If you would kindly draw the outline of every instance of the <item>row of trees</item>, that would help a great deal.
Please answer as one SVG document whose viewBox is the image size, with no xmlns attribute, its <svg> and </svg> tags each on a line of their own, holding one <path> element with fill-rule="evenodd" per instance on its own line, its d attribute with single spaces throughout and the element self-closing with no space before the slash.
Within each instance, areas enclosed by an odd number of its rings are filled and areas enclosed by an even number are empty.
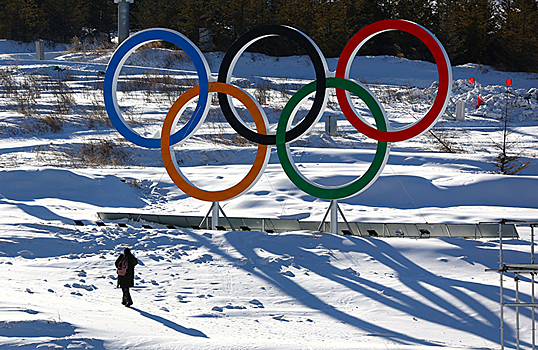
<svg viewBox="0 0 538 350">
<path fill-rule="evenodd" d="M 185 0 L 136 0 L 131 6 L 131 28 L 135 30 L 153 27 L 166 27 L 182 32 L 197 42 L 200 28 L 209 28 L 213 34 L 214 50 L 225 51 L 238 36 L 255 27 L 271 24 L 285 24 L 300 29 L 311 37 L 329 58 L 338 56 L 346 43 L 358 30 L 375 21 L 391 18 L 407 19 L 423 25 L 435 34 L 446 48 L 453 64 L 472 63 L 491 65 L 499 69 L 538 72 L 538 0 Z M 27 42 L 39 39 L 68 42 L 75 36 L 79 37 L 99 34 L 108 37 L 116 28 L 117 5 L 111 0 L 76 1 L 72 0 L 0 0 L 0 37 Z M 405 33 L 390 32 L 374 37 L 359 54 L 380 54 L 397 55 L 413 59 L 432 59 L 425 46 L 415 38 Z M 252 49 L 267 53 L 284 55 L 300 53 L 300 49 L 285 40 L 267 40 Z"/>
<path fill-rule="evenodd" d="M 73 0 L 0 0 L 0 38 L 28 42 L 40 39 L 66 43 L 70 42 L 73 37 L 99 33 L 107 35 L 117 26 L 116 15 L 117 7 L 112 0 L 77 1 Z"/>
</svg>

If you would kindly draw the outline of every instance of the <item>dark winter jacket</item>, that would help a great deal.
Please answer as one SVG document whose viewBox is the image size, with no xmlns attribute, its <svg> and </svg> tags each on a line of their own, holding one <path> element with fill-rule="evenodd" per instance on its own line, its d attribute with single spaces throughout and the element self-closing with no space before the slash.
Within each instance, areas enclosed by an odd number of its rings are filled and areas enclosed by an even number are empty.
<svg viewBox="0 0 538 350">
<path fill-rule="evenodd" d="M 134 287 L 134 267 L 138 264 L 138 260 L 131 254 L 127 254 L 128 264 L 128 266 L 127 273 L 123 276 L 118 275 L 118 287 Z M 125 254 L 121 254 L 117 259 L 115 263 L 116 268 L 118 267 L 120 262 L 123 258 Z"/>
</svg>

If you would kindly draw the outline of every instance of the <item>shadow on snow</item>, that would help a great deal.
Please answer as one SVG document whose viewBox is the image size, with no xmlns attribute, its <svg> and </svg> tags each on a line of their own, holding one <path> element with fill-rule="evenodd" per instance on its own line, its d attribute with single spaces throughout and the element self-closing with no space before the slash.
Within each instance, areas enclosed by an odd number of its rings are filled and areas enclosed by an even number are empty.
<svg viewBox="0 0 538 350">
<path fill-rule="evenodd" d="M 159 316 L 151 314 L 145 311 L 136 308 L 130 307 L 145 317 L 153 320 L 160 323 L 165 326 L 173 330 L 190 336 L 208 338 L 204 333 L 198 330 L 190 328 L 186 328 L 174 322 Z"/>
<path fill-rule="evenodd" d="M 253 262 L 239 267 L 277 287 L 282 291 L 308 307 L 322 312 L 340 321 L 376 335 L 387 337 L 402 344 L 415 344 L 436 346 L 440 344 L 428 340 L 416 338 L 393 329 L 387 329 L 342 311 L 322 300 L 280 272 L 282 262 L 257 264 L 256 261 L 265 260 L 255 252 L 259 249 L 281 256 L 292 256 L 294 264 L 357 292 L 357 297 L 362 296 L 392 308 L 424 320 L 476 335 L 495 343 L 500 343 L 499 317 L 483 305 L 483 301 L 469 295 L 475 293 L 487 300 L 498 303 L 499 291 L 497 287 L 473 282 L 462 281 L 435 275 L 411 261 L 390 245 L 379 239 L 351 237 L 347 238 L 327 234 L 318 239 L 305 239 L 305 235 L 297 234 L 292 237 L 286 235 L 286 244 L 278 244 L 278 236 L 269 236 L 262 233 L 250 232 L 248 237 L 244 232 L 227 232 L 226 237 L 231 245 L 245 258 Z M 319 255 L 309 250 L 316 248 L 320 243 L 324 249 L 334 249 L 343 254 L 350 253 L 365 253 L 395 272 L 402 283 L 428 300 L 427 304 L 400 291 L 356 275 L 332 265 L 329 260 L 329 255 Z M 192 233 L 192 237 L 215 253 L 232 262 L 238 261 L 232 257 L 202 236 Z M 465 304 L 466 310 L 453 304 L 426 286 L 441 289 Z M 505 326 L 505 345 L 515 344 L 514 332 Z M 356 244 L 348 246 L 342 244 L 343 239 L 351 239 Z M 482 260 L 480 263 L 486 266 L 492 262 Z M 522 346 L 530 346 L 522 341 Z M 436 304 L 434 308 L 430 303 Z"/>
</svg>

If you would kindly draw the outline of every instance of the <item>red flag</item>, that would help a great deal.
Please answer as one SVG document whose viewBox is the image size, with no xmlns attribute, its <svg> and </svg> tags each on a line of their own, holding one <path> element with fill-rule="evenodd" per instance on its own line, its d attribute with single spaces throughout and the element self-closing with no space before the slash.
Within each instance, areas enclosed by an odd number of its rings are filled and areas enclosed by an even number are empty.
<svg viewBox="0 0 538 350">
<path fill-rule="evenodd" d="M 512 79 L 511 78 L 507 78 L 506 83 L 507 86 L 510 86 L 512 83 Z"/>
<path fill-rule="evenodd" d="M 475 78 L 473 77 L 472 77 L 467 80 L 473 84 L 475 84 Z"/>
<path fill-rule="evenodd" d="M 480 97 L 481 96 L 478 96 L 477 101 L 476 107 L 474 108 L 479 108 L 479 107 L 483 101 L 482 100 Z"/>
</svg>

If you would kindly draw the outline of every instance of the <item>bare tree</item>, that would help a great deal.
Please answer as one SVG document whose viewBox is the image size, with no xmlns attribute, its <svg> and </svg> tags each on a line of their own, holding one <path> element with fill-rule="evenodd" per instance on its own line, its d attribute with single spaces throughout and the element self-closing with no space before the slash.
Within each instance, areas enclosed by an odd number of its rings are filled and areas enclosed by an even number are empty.
<svg viewBox="0 0 538 350">
<path fill-rule="evenodd" d="M 513 117 L 510 112 L 514 103 L 513 98 L 511 101 L 509 88 L 507 88 L 505 96 L 505 104 L 501 119 L 501 124 L 500 128 L 501 140 L 493 142 L 493 146 L 498 151 L 492 162 L 498 173 L 508 175 L 514 175 L 520 172 L 528 166 L 530 162 L 521 162 L 520 159 L 523 151 L 515 152 L 513 151 L 519 148 L 519 138 L 512 137 L 516 129 L 512 127 Z"/>
</svg>

